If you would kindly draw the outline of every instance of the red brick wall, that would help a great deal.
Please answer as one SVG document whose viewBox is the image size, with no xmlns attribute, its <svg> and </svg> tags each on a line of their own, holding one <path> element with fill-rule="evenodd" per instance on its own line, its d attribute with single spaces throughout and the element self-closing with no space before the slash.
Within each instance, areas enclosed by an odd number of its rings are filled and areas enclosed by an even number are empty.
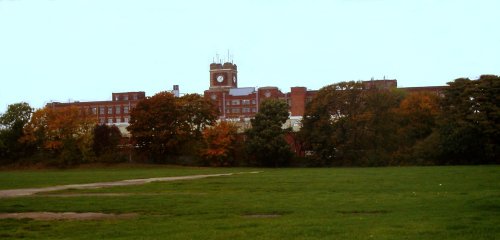
<svg viewBox="0 0 500 240">
<path fill-rule="evenodd" d="M 290 108 L 291 116 L 303 116 L 305 109 L 307 90 L 305 87 L 293 87 L 291 88 L 290 99 L 290 104 L 291 104 Z"/>
</svg>

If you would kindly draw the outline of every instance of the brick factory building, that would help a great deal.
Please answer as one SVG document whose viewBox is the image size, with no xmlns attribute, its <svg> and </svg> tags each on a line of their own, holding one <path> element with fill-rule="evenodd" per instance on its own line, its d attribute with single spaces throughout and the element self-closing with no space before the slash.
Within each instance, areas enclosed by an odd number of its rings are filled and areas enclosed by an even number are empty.
<svg viewBox="0 0 500 240">
<path fill-rule="evenodd" d="M 300 126 L 300 121 L 305 111 L 306 104 L 311 101 L 316 94 L 318 90 L 309 90 L 305 87 L 299 86 L 295 87 L 291 87 L 290 92 L 285 93 L 276 87 L 272 86 L 256 88 L 254 87 L 238 87 L 238 72 L 237 65 L 229 62 L 223 63 L 210 63 L 209 89 L 204 91 L 204 97 L 211 100 L 218 108 L 220 113 L 219 118 L 226 121 L 239 122 L 243 128 L 249 127 L 249 121 L 259 110 L 260 104 L 267 99 L 278 99 L 286 102 L 289 107 L 290 119 L 285 126 L 292 127 L 297 131 Z M 47 107 L 57 108 L 61 107 L 74 106 L 78 107 L 95 115 L 97 122 L 101 124 L 111 124 L 118 125 L 122 132 L 126 132 L 125 128 L 130 120 L 130 112 L 136 105 L 140 101 L 146 98 L 145 92 L 134 92 L 112 93 L 112 101 L 106 101 L 72 102 L 68 103 L 52 102 L 47 104 Z M 392 89 L 397 88 L 397 80 L 372 80 L 362 81 L 364 89 Z M 435 86 L 433 87 L 420 87 L 398 88 L 410 92 L 433 92 L 438 94 L 447 86 Z M 179 97 L 179 85 L 174 85 L 172 92 L 175 96 Z"/>
<path fill-rule="evenodd" d="M 101 101 L 79 102 L 77 101 L 69 103 L 52 102 L 47 104 L 47 107 L 56 108 L 66 107 L 71 106 L 75 106 L 94 115 L 100 124 L 115 124 L 128 123 L 130 119 L 130 112 L 136 105 L 139 101 L 146 98 L 145 92 L 126 92 L 122 93 L 112 93 L 112 101 Z"/>
<path fill-rule="evenodd" d="M 257 88 L 253 87 L 238 87 L 237 65 L 232 63 L 227 62 L 223 64 L 219 63 L 214 63 L 210 64 L 210 86 L 208 90 L 204 91 L 205 98 L 210 99 L 219 109 L 221 119 L 241 119 L 253 117 L 259 110 L 260 104 L 267 99 L 278 99 L 287 102 L 290 107 L 290 117 L 301 117 L 304 113 L 306 102 L 311 101 L 312 97 L 315 95 L 316 91 L 309 91 L 304 87 L 292 87 L 290 92 L 284 94 L 281 90 L 274 86 Z"/>
</svg>

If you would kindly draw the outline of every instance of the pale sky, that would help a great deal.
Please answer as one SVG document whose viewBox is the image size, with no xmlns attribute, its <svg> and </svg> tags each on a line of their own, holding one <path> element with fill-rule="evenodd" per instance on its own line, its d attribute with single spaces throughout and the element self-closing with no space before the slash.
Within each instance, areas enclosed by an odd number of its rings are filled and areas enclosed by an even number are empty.
<svg viewBox="0 0 500 240">
<path fill-rule="evenodd" d="M 398 80 L 398 87 L 441 85 L 460 77 L 476 78 L 483 74 L 500 75 L 500 0 L 324 0 L 241 0 L 198 1 L 192 0 L 0 0 L 0 112 L 4 112 L 8 104 L 24 101 L 37 109 L 52 101 L 73 101 L 110 100 L 112 92 L 143 91 L 149 96 L 161 91 L 170 90 L 174 84 L 178 84 L 182 93 L 201 93 L 209 87 L 209 65 L 217 54 L 226 59 L 228 49 L 239 69 L 239 87 L 276 86 L 286 93 L 292 86 L 304 86 L 310 89 L 318 89 L 326 85 L 342 81 L 389 78 Z"/>
</svg>

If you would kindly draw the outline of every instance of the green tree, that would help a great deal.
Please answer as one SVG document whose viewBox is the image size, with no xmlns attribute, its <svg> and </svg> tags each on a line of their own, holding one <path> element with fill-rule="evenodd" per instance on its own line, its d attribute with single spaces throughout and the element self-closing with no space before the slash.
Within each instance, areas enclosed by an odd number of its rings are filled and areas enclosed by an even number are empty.
<svg viewBox="0 0 500 240">
<path fill-rule="evenodd" d="M 288 165 L 292 155 L 289 144 L 285 140 L 286 130 L 282 129 L 282 126 L 288 118 L 288 107 L 285 102 L 277 100 L 267 100 L 262 103 L 259 110 L 254 119 L 251 120 L 252 127 L 246 132 L 248 138 L 247 139 L 246 144 L 248 149 L 249 155 L 254 157 L 257 162 L 260 166 L 275 167 Z"/>
<path fill-rule="evenodd" d="M 351 81 L 330 85 L 320 89 L 316 96 L 306 107 L 306 111 L 303 120 L 303 127 L 299 133 L 307 148 L 313 152 L 311 159 L 314 165 L 322 166 L 327 165 L 338 165 L 371 166 L 393 164 L 392 154 L 397 148 L 398 136 L 397 138 L 398 119 L 395 112 L 403 95 L 397 91 L 389 90 L 364 89 L 362 83 Z"/>
<path fill-rule="evenodd" d="M 363 87 L 362 83 L 351 81 L 326 86 L 320 89 L 315 97 L 311 102 L 307 104 L 303 120 L 303 126 L 300 131 L 299 135 L 303 140 L 307 149 L 311 150 L 314 154 L 310 157 L 314 165 L 320 166 L 329 165 L 352 165 L 346 161 L 349 159 L 357 160 L 357 149 L 363 140 L 362 135 L 363 128 L 359 128 L 358 131 L 353 127 L 354 123 L 351 119 L 356 119 L 356 122 L 364 121 L 364 117 L 362 116 L 364 104 Z"/>
<path fill-rule="evenodd" d="M 179 117 L 183 122 L 187 132 L 189 132 L 192 136 L 197 138 L 201 137 L 202 131 L 208 126 L 212 126 L 215 122 L 217 118 L 218 114 L 217 109 L 212 103 L 212 102 L 206 99 L 202 96 L 198 94 L 187 94 L 177 99 L 177 103 L 180 107 L 181 113 Z"/>
<path fill-rule="evenodd" d="M 7 159 L 15 160 L 19 158 L 28 154 L 28 149 L 26 144 L 21 144 L 20 139 L 24 136 L 23 130 L 24 126 L 28 123 L 32 114 L 33 110 L 28 103 L 22 102 L 9 105 L 7 110 L 4 114 L 0 115 L 0 159 Z"/>
<path fill-rule="evenodd" d="M 365 95 L 365 108 L 361 116 L 367 121 L 353 126 L 356 128 L 363 128 L 365 129 L 361 146 L 364 150 L 361 165 L 369 166 L 392 165 L 398 165 L 399 161 L 394 154 L 399 148 L 401 137 L 398 133 L 400 126 L 400 119 L 397 113 L 397 110 L 403 97 L 402 93 L 396 90 L 369 90 Z M 356 119 L 352 119 L 355 121 L 356 124 Z"/>
<path fill-rule="evenodd" d="M 204 146 L 202 133 L 207 126 L 211 126 L 215 124 L 218 114 L 217 109 L 211 101 L 198 94 L 187 94 L 179 98 L 176 98 L 176 105 L 178 105 L 180 110 L 179 119 L 181 131 L 183 132 L 184 140 L 180 145 L 181 149 L 179 153 L 182 157 L 182 161 L 179 163 L 186 164 L 191 164 L 195 162 L 196 153 Z"/>
<path fill-rule="evenodd" d="M 439 129 L 434 139 L 438 139 L 439 145 L 437 149 L 440 164 L 471 164 L 500 163 L 500 150 L 499 146 L 500 132 L 500 77 L 492 75 L 483 75 L 477 80 L 463 79 L 458 79 L 449 83 L 449 87 L 443 91 L 444 97 L 441 105 L 443 112 L 440 118 Z"/>
<path fill-rule="evenodd" d="M 100 125 L 96 125 L 93 130 L 93 150 L 96 156 L 99 157 L 104 154 L 112 155 L 116 153 L 117 147 L 121 140 L 122 136 L 119 129 L 115 125 L 110 126 L 102 124 Z"/>
</svg>

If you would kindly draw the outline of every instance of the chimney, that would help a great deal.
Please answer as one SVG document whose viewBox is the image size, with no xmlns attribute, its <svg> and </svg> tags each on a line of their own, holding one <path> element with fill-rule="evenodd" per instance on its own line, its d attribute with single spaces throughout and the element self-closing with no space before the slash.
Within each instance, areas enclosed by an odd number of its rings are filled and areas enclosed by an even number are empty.
<svg viewBox="0 0 500 240">
<path fill-rule="evenodd" d="M 173 93 L 175 97 L 179 97 L 180 95 L 179 89 L 179 85 L 173 85 L 173 89 L 172 93 Z"/>
</svg>

